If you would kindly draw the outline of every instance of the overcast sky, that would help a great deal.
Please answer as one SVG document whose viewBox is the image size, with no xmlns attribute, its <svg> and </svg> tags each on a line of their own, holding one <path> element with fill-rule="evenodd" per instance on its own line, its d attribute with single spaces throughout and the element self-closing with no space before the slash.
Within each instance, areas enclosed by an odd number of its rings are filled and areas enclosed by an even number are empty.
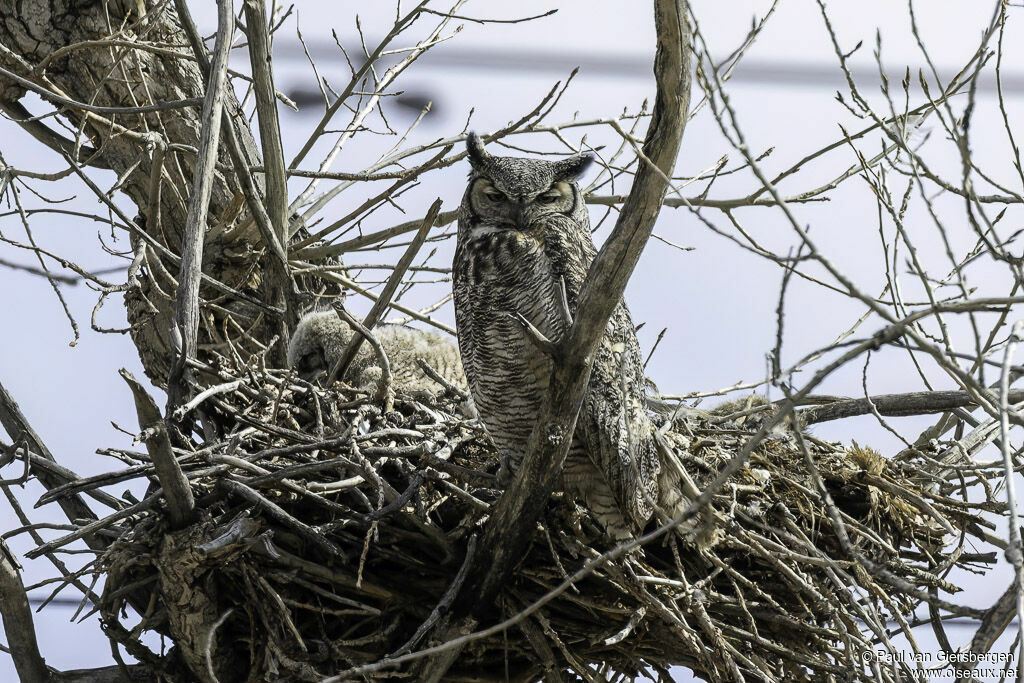
<svg viewBox="0 0 1024 683">
<path fill-rule="evenodd" d="M 472 108 L 472 128 L 487 133 L 524 114 L 576 64 L 582 68 L 550 121 L 610 117 L 654 94 L 648 65 L 653 55 L 653 24 L 648 3 L 563 2 L 557 14 L 531 23 L 480 26 L 472 23 L 439 51 L 451 50 L 448 58 L 424 59 L 403 76 L 397 89 L 434 102 L 432 111 L 409 141 L 414 144 L 459 132 Z M 706 229 L 684 210 L 666 210 L 658 222 L 658 234 L 689 252 L 652 240 L 626 294 L 635 321 L 647 323 L 639 336 L 646 352 L 662 328 L 669 330 L 647 370 L 664 393 L 711 391 L 765 376 L 765 354 L 775 343 L 775 309 L 781 275 L 777 266 L 744 252 Z M 0 267 L 0 287 L 5 303 L 0 346 L 0 377 L 61 463 L 84 475 L 117 469 L 119 462 L 94 454 L 98 448 L 131 444 L 111 423 L 137 430 L 131 396 L 116 371 L 123 366 L 142 376 L 136 351 L 126 335 L 98 335 L 88 329 L 96 294 L 82 285 L 61 288 L 83 334 L 73 349 L 71 328 L 46 280 Z M 758 153 L 774 147 L 765 169 L 778 170 L 842 135 L 837 123 L 858 124 L 833 98 L 843 83 L 816 1 L 784 0 L 728 89 L 751 148 Z M 842 187 L 832 203 L 798 207 L 800 220 L 809 224 L 826 252 L 867 291 L 881 291 L 883 280 L 874 201 L 864 183 L 855 180 Z M 830 13 L 845 51 L 864 41 L 853 62 L 869 72 L 878 29 L 887 70 L 900 78 L 908 65 L 914 74 L 925 62 L 909 30 L 907 7 L 889 0 L 830 3 Z M 304 37 L 315 49 L 321 74 L 339 86 L 347 80 L 344 60 L 328 54 L 333 28 L 347 47 L 357 47 L 353 13 L 358 9 L 368 40 L 385 34 L 394 12 L 389 3 L 320 2 L 299 2 L 295 14 Z M 790 294 L 784 354 L 790 362 L 838 337 L 864 312 L 851 301 L 798 281 Z M 923 37 L 940 72 L 954 72 L 971 56 L 993 4 L 930 0 L 917 7 Z M 81 625 L 68 624 L 72 610 L 56 605 L 37 615 L 37 628 L 46 661 L 62 670 L 112 663 L 108 645 L 93 618 Z M 39 244 L 91 268 L 121 265 L 99 246 L 111 233 L 98 223 L 40 216 L 32 225 Z M 770 2 L 694 0 L 703 33 L 714 55 L 729 54 Z M 677 172 L 690 175 L 711 166 L 724 154 L 737 161 L 706 110 L 689 123 Z M 467 168 L 456 166 L 430 177 L 403 197 L 402 206 L 415 218 L 439 195 L 448 211 L 459 204 Z M 315 90 L 315 79 L 296 45 L 294 18 L 278 35 L 277 86 L 287 93 Z M 1 152 L 9 165 L 41 172 L 61 169 L 61 163 L 10 122 L 0 121 Z M 904 355 L 884 351 L 871 360 L 870 393 L 921 390 L 923 385 Z M 1006 157 L 991 94 L 983 90 L 973 133 L 977 158 L 998 163 Z M 819 438 L 869 443 L 890 454 L 900 443 L 868 417 L 816 428 Z M 760 238 L 782 250 L 796 243 L 774 211 L 751 209 L 737 213 Z M 287 159 L 294 155 L 319 116 L 312 104 L 299 114 L 281 108 Z M 347 146 L 332 170 L 356 171 L 393 142 L 367 135 Z M 838 154 L 783 190 L 797 192 L 824 182 L 856 160 L 851 154 Z M 860 364 L 837 373 L 817 393 L 862 395 Z M 988 605 L 1006 586 L 1005 571 L 998 579 L 967 583 L 975 606 Z M 718 184 L 711 196 L 738 197 L 758 187 L 750 174 L 736 174 Z M 64 207 L 102 213 L 96 200 L 71 181 L 60 186 L 60 196 L 76 197 Z M 1021 39 L 1007 42 L 1008 82 L 1021 84 Z M 125 325 L 120 300 L 111 300 L 99 315 L 104 327 Z M 470 3 L 460 10 L 467 15 L 511 18 L 497 12 L 498 3 Z M 558 4 L 529 1 L 515 3 L 517 16 L 543 13 Z M 53 575 L 49 564 L 26 561 L 26 583 Z M 2 217 L 0 232 L 16 240 L 25 236 L 16 217 Z M 414 110 L 392 107 L 392 123 L 397 129 L 412 122 Z M 212 3 L 193 4 L 204 29 L 212 30 Z M 0 259 L 33 264 L 28 254 L 0 245 Z M 55 505 L 30 511 L 34 522 L 61 519 Z M 395 211 L 375 216 L 375 229 L 408 219 Z M 1022 120 L 1019 89 L 1008 98 L 1011 120 Z M 15 677 L 10 660 L 0 653 L 0 681 Z M 18 526 L 5 502 L 0 509 L 3 528 Z M 30 505 L 42 491 L 30 484 L 21 499 Z M 342 198 L 327 213 L 341 215 L 352 200 Z M 436 262 L 450 262 L 451 244 L 444 244 Z M 240 51 L 232 66 L 246 71 L 248 58 Z M 913 434 L 930 421 L 898 424 Z M 29 548 L 24 538 L 11 543 L 18 554 Z M 861 84 L 874 97 L 878 78 Z M 948 157 L 942 170 L 956 169 L 955 157 Z M 445 308 L 438 318 L 451 323 L 451 310 Z M 114 179 L 100 174 L 101 185 L 109 187 Z M 554 151 L 553 140 L 536 143 Z"/>
</svg>

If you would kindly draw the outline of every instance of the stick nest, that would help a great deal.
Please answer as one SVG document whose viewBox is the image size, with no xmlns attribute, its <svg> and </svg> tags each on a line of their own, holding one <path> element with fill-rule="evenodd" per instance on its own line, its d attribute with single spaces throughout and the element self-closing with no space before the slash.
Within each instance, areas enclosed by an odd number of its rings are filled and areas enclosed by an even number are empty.
<svg viewBox="0 0 1024 683">
<path fill-rule="evenodd" d="M 365 393 L 341 386 L 327 391 L 276 372 L 241 369 L 204 367 L 198 376 L 227 388 L 196 407 L 213 439 L 193 452 L 178 452 L 200 511 L 200 521 L 184 530 L 169 530 L 158 491 L 100 526 L 117 538 L 99 561 L 106 576 L 100 608 L 107 633 L 174 681 L 214 676 L 221 681 L 320 680 L 325 677 L 415 678 L 428 658 L 381 664 L 437 644 L 435 626 L 447 613 L 492 504 L 500 497 L 494 448 L 451 391 L 431 397 L 398 396 L 387 413 Z M 944 578 L 953 566 L 972 567 L 996 561 L 993 554 L 966 553 L 962 541 L 989 524 L 949 486 L 928 474 L 929 453 L 917 451 L 887 460 L 869 449 L 828 443 L 786 429 L 773 433 L 695 518 L 637 549 L 606 562 L 600 558 L 614 547 L 587 512 L 556 492 L 543 516 L 530 548 L 492 610 L 492 623 L 512 618 L 510 627 L 469 642 L 445 680 L 529 680 L 558 674 L 587 681 L 644 671 L 671 680 L 668 667 L 682 664 L 708 680 L 736 680 L 740 675 L 804 681 L 861 680 L 861 653 L 886 646 L 890 624 L 907 625 L 924 598 L 960 590 Z M 700 491 L 743 446 L 759 426 L 752 416 L 729 420 L 691 411 L 665 432 L 666 440 Z M 176 643 L 168 655 L 151 653 L 138 638 L 142 630 L 165 634 Z M 522 611 L 588 565 L 592 570 L 527 616 Z M 139 463 L 119 477 L 154 475 L 145 455 L 133 454 Z M 881 662 L 881 680 L 902 680 L 901 664 Z M 119 624 L 129 604 L 143 615 L 135 629 Z M 97 485 L 97 478 L 64 488 L 64 494 Z M 835 505 L 824 502 L 822 485 Z"/>
</svg>

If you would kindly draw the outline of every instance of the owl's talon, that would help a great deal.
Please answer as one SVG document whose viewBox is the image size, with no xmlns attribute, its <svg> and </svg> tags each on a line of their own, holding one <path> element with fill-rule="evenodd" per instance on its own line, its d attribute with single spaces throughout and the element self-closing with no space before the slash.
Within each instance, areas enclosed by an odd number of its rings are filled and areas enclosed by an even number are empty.
<svg viewBox="0 0 1024 683">
<path fill-rule="evenodd" d="M 497 484 L 499 488 L 506 489 L 511 484 L 512 478 L 512 473 L 505 463 L 502 463 L 497 473 Z"/>
</svg>

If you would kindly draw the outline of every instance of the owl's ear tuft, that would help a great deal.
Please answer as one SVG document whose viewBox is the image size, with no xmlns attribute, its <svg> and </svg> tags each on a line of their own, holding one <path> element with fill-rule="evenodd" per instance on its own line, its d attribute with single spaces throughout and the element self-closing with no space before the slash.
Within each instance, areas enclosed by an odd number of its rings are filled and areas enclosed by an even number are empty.
<svg viewBox="0 0 1024 683">
<path fill-rule="evenodd" d="M 472 167 L 479 171 L 484 169 L 488 164 L 490 160 L 490 155 L 484 148 L 484 144 L 482 139 L 476 132 L 470 132 L 467 137 L 466 141 L 468 158 Z"/>
<path fill-rule="evenodd" d="M 578 154 L 556 162 L 555 175 L 555 181 L 564 181 L 575 180 L 584 174 L 594 160 L 594 154 L 589 153 Z"/>
</svg>

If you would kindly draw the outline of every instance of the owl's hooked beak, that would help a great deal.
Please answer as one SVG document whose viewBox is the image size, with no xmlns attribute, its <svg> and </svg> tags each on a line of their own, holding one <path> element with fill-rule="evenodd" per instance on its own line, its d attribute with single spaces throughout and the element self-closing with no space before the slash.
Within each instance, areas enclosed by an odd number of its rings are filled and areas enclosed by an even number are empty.
<svg viewBox="0 0 1024 683">
<path fill-rule="evenodd" d="M 527 215 L 527 199 L 524 197 L 518 197 L 513 200 L 513 216 L 515 227 L 521 231 L 525 231 L 529 229 L 531 222 Z"/>
</svg>

